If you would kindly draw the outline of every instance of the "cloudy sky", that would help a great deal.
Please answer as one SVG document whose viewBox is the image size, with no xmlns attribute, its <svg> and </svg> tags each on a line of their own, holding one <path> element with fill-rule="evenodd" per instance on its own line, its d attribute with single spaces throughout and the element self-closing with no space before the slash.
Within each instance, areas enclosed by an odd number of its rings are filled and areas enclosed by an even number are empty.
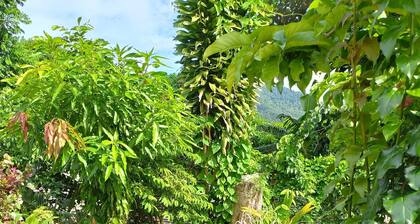
<svg viewBox="0 0 420 224">
<path fill-rule="evenodd" d="M 165 69 L 169 72 L 176 72 L 180 66 L 174 63 L 179 59 L 173 54 L 175 43 L 172 38 L 175 36 L 175 29 L 171 26 L 176 14 L 171 0 L 27 0 L 22 10 L 31 18 L 32 23 L 24 26 L 25 36 L 30 37 L 36 35 L 42 35 L 44 31 L 50 31 L 51 25 L 57 25 L 72 26 L 76 23 L 77 18 L 81 16 L 84 20 L 88 20 L 95 28 L 91 36 L 94 37 L 100 37 L 108 41 L 112 44 L 129 45 L 144 51 L 154 48 L 160 55 L 169 58 L 166 62 L 171 68 Z"/>
</svg>

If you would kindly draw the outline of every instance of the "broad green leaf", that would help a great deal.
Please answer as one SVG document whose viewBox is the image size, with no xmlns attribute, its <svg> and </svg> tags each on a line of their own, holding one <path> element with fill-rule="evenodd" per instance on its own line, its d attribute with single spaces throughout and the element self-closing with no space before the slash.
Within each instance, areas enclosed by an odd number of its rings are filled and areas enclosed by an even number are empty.
<svg viewBox="0 0 420 224">
<path fill-rule="evenodd" d="M 380 53 L 380 49 L 379 44 L 376 38 L 365 38 L 362 44 L 362 49 L 365 53 L 368 59 L 374 62 L 378 59 Z"/>
<path fill-rule="evenodd" d="M 416 192 L 410 194 L 399 197 L 393 198 L 389 196 L 385 199 L 383 204 L 386 210 L 390 213 L 392 217 L 392 221 L 396 224 L 405 224 L 410 223 L 408 224 L 414 223 L 418 215 L 418 211 L 420 208 L 420 192 Z"/>
<path fill-rule="evenodd" d="M 316 36 L 314 32 L 312 31 L 306 31 L 304 32 L 300 32 L 294 33 L 290 36 L 285 36 L 287 37 L 287 41 L 285 49 L 288 49 L 296 47 L 301 47 L 315 45 L 323 46 L 327 46 L 330 44 L 325 38 Z"/>
<path fill-rule="evenodd" d="M 400 31 L 400 27 L 395 27 L 391 29 L 386 30 L 388 31 L 384 33 L 381 39 L 380 45 L 380 49 L 381 49 L 385 57 L 389 60 L 392 55 L 394 52 L 397 39 Z"/>
<path fill-rule="evenodd" d="M 316 104 L 316 100 L 314 96 L 310 94 L 306 95 L 305 95 L 300 98 L 301 104 L 304 110 L 305 111 L 309 111 L 313 109 L 314 107 L 315 109 Z"/>
<path fill-rule="evenodd" d="M 214 54 L 223 52 L 232 49 L 239 48 L 246 45 L 250 44 L 250 39 L 248 35 L 237 32 L 231 32 L 220 37 L 212 44 L 208 47 L 207 48 L 204 53 L 203 58 L 207 58 L 210 56 Z"/>
<path fill-rule="evenodd" d="M 363 216 L 364 223 L 371 223 L 366 221 L 374 220 L 377 216 L 377 213 L 382 207 L 383 196 L 387 189 L 387 187 L 386 180 L 382 180 L 380 179 L 374 183 L 371 191 L 367 197 L 367 208 Z"/>
<path fill-rule="evenodd" d="M 277 54 L 278 56 L 280 49 L 277 45 L 273 44 L 268 44 L 258 50 L 254 57 L 255 60 L 261 61 L 266 60 Z"/>
<path fill-rule="evenodd" d="M 405 177 L 408 179 L 409 185 L 411 188 L 417 191 L 420 191 L 420 170 L 418 167 L 414 166 L 410 166 L 405 169 Z"/>
<path fill-rule="evenodd" d="M 357 162 L 360 158 L 362 153 L 362 149 L 357 145 L 351 145 L 345 149 L 342 155 L 343 158 L 345 159 L 349 166 L 349 173 L 353 172 L 353 169 Z"/>
<path fill-rule="evenodd" d="M 252 57 L 252 53 L 250 49 L 248 48 L 242 48 L 232 60 L 226 71 L 227 87 L 229 91 L 231 91 L 234 84 L 239 81 L 243 72 L 244 68 L 247 63 Z"/>
<path fill-rule="evenodd" d="M 386 141 L 389 141 L 394 135 L 398 130 L 402 123 L 401 119 L 400 118 L 397 114 L 392 114 L 392 115 L 385 117 L 384 122 L 385 120 L 385 124 L 383 127 L 383 133 Z"/>
<path fill-rule="evenodd" d="M 261 80 L 265 83 L 267 87 L 271 89 L 271 88 L 273 84 L 274 78 L 278 76 L 279 75 L 279 71 L 280 57 L 278 56 L 274 56 L 265 62 L 265 63 L 262 69 Z"/>
<path fill-rule="evenodd" d="M 158 140 L 159 134 L 159 129 L 156 123 L 153 123 L 152 128 L 152 145 L 155 146 Z"/>
<path fill-rule="evenodd" d="M 364 198 L 365 196 L 365 192 L 367 189 L 367 179 L 363 177 L 361 177 L 357 178 L 354 182 L 354 188 L 356 192 L 360 195 L 360 197 Z"/>
<path fill-rule="evenodd" d="M 383 178 L 387 171 L 391 169 L 395 169 L 401 166 L 402 164 L 402 160 L 404 152 L 400 148 L 396 147 L 392 147 L 390 148 L 382 151 L 382 152 L 378 159 L 376 167 L 377 178 L 379 179 Z"/>
<path fill-rule="evenodd" d="M 297 82 L 300 81 L 300 74 L 304 72 L 305 70 L 304 66 L 303 65 L 303 60 L 301 59 L 295 59 L 293 60 L 292 60 L 289 66 L 290 68 L 290 74 L 293 80 Z"/>
<path fill-rule="evenodd" d="M 393 88 L 387 88 L 379 98 L 378 101 L 378 111 L 381 117 L 383 118 L 389 114 L 401 104 L 404 95 L 403 92 Z"/>
<path fill-rule="evenodd" d="M 275 32 L 273 36 L 273 40 L 274 40 L 280 45 L 281 49 L 284 49 L 286 45 L 287 41 L 284 30 L 280 30 L 276 32 Z"/>
<path fill-rule="evenodd" d="M 396 63 L 399 70 L 405 74 L 411 79 L 413 76 L 416 69 L 420 62 L 415 56 L 410 56 L 404 53 L 403 54 L 399 54 L 396 59 Z"/>
<path fill-rule="evenodd" d="M 408 141 L 409 145 L 408 154 L 410 154 L 412 156 L 416 156 L 420 157 L 420 126 L 417 126 L 417 128 L 409 132 L 409 136 Z"/>
</svg>

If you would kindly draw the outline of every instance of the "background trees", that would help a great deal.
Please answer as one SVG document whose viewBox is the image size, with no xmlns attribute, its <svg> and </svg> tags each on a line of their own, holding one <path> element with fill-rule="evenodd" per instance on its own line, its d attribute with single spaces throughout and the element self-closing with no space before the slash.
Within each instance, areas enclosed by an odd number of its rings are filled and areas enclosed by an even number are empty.
<svg viewBox="0 0 420 224">
<path fill-rule="evenodd" d="M 16 45 L 18 39 L 17 35 L 23 32 L 21 28 L 21 23 L 26 23 L 30 22 L 28 17 L 20 11 L 19 7 L 22 6 L 25 1 L 23 0 L 5 0 L 0 2 L 0 79 L 11 76 L 17 72 L 17 63 L 22 62 Z"/>
</svg>

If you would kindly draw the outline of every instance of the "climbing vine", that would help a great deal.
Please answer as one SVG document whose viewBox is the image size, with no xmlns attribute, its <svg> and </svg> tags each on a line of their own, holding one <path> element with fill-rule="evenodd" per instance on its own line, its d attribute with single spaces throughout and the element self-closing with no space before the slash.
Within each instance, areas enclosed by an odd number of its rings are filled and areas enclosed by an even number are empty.
<svg viewBox="0 0 420 224">
<path fill-rule="evenodd" d="M 176 50 L 182 57 L 180 61 L 183 66 L 177 80 L 183 93 L 191 104 L 193 113 L 199 115 L 204 119 L 205 123 L 197 140 L 202 161 L 196 169 L 215 207 L 210 216 L 215 223 L 230 222 L 234 198 L 234 187 L 241 177 L 248 169 L 247 163 L 250 158 L 251 144 L 249 138 L 249 119 L 252 115 L 255 104 L 255 96 L 254 87 L 246 80 L 241 81 L 232 92 L 228 92 L 225 79 L 226 69 L 231 60 L 234 52 L 227 52 L 222 55 L 216 55 L 207 59 L 202 58 L 205 50 L 217 37 L 228 32 L 245 29 L 250 31 L 257 27 L 270 24 L 272 7 L 263 0 L 225 0 L 221 1 L 207 0 L 191 0 L 183 1 L 179 0 L 175 2 L 179 14 L 175 23 L 178 29 L 176 38 L 178 42 Z"/>
</svg>

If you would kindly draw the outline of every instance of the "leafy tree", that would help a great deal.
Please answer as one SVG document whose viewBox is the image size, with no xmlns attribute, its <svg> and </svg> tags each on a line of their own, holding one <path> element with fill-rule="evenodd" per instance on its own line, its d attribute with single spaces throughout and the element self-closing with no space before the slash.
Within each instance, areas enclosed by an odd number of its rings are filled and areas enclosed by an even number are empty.
<svg viewBox="0 0 420 224">
<path fill-rule="evenodd" d="M 208 55 L 237 47 L 242 47 L 229 67 L 227 77 L 229 88 L 245 73 L 250 78 L 261 78 L 268 86 L 281 85 L 283 78 L 287 77 L 290 83 L 295 84 L 303 91 L 310 82 L 313 72 L 325 72 L 327 78 L 312 88 L 311 94 L 302 97 L 304 107 L 309 111 L 319 104 L 341 111 L 340 117 L 335 123 L 329 136 L 331 149 L 336 150 L 336 161 L 344 161 L 347 165 L 347 175 L 336 182 L 348 184 L 343 190 L 343 197 L 337 201 L 336 208 L 342 211 L 348 222 L 383 222 L 391 216 L 394 223 L 415 223 L 419 221 L 417 215 L 420 210 L 420 193 L 416 179 L 419 167 L 419 105 L 419 52 L 415 50 L 419 48 L 420 6 L 419 1 L 385 0 L 376 1 L 366 0 L 340 1 L 318 0 L 313 2 L 300 22 L 288 24 L 284 26 L 273 26 L 261 28 L 250 34 L 231 33 L 221 37 L 207 49 Z M 263 60 L 255 60 L 255 55 L 264 54 Z M 269 65 L 270 71 L 263 72 Z"/>
<path fill-rule="evenodd" d="M 269 24 L 270 20 L 271 7 L 263 0 L 225 0 L 221 1 L 207 0 L 176 0 L 175 4 L 179 14 L 174 24 L 178 29 L 176 39 L 178 43 L 175 50 L 182 56 L 180 62 L 183 66 L 178 78 L 183 93 L 192 107 L 192 112 L 205 119 L 206 125 L 196 139 L 201 149 L 198 151 L 201 156 L 202 161 L 198 167 L 199 176 L 206 188 L 212 203 L 216 206 L 210 216 L 214 223 L 230 222 L 234 200 L 234 188 L 243 173 L 247 173 L 247 162 L 250 158 L 251 145 L 249 139 L 249 127 L 248 120 L 253 113 L 255 98 L 254 87 L 244 80 L 230 94 L 227 90 L 224 78 L 227 66 L 231 60 L 232 52 L 216 55 L 208 59 L 203 59 L 204 50 L 218 37 L 227 32 L 243 29 L 251 30 L 256 27 Z"/>
<path fill-rule="evenodd" d="M 6 152 L 19 158 L 21 165 L 32 165 L 34 174 L 27 185 L 37 191 L 26 195 L 33 196 L 25 201 L 31 201 L 46 188 L 61 191 L 60 198 L 50 198 L 43 203 L 52 209 L 64 220 L 72 220 L 102 223 L 126 223 L 129 219 L 144 222 L 150 222 L 167 218 L 178 223 L 208 221 L 206 211 L 212 207 L 203 189 L 197 186 L 197 180 L 187 167 L 199 157 L 191 151 L 195 144 L 191 137 L 196 132 L 198 121 L 188 112 L 189 108 L 180 95 L 175 94 L 165 73 L 148 71 L 149 66 L 160 67 L 160 57 L 135 50 L 129 47 L 109 47 L 107 42 L 101 39 L 88 39 L 85 34 L 93 28 L 87 24 L 81 24 L 79 19 L 79 24 L 71 29 L 57 26 L 53 28 L 60 32 L 61 36 L 53 37 L 47 34 L 32 41 L 33 52 L 38 56 L 38 60 L 33 64 L 26 66 L 26 71 L 17 77 L 9 78 L 10 88 L 6 87 L 0 96 L 2 103 L 0 107 L 0 138 L 3 145 L 1 152 Z M 68 198 L 72 201 L 71 206 L 61 207 Z M 64 216 L 76 210 L 77 214 L 72 217 Z"/>
<path fill-rule="evenodd" d="M 25 0 L 4 0 L 0 2 L 0 79 L 11 76 L 11 75 L 16 73 L 17 69 L 16 63 L 21 61 L 19 53 L 17 52 L 16 45 L 18 39 L 17 35 L 22 33 L 23 31 L 20 26 L 23 23 L 29 23 L 28 17 L 23 13 L 21 11 L 19 7 L 22 6 Z"/>
</svg>

